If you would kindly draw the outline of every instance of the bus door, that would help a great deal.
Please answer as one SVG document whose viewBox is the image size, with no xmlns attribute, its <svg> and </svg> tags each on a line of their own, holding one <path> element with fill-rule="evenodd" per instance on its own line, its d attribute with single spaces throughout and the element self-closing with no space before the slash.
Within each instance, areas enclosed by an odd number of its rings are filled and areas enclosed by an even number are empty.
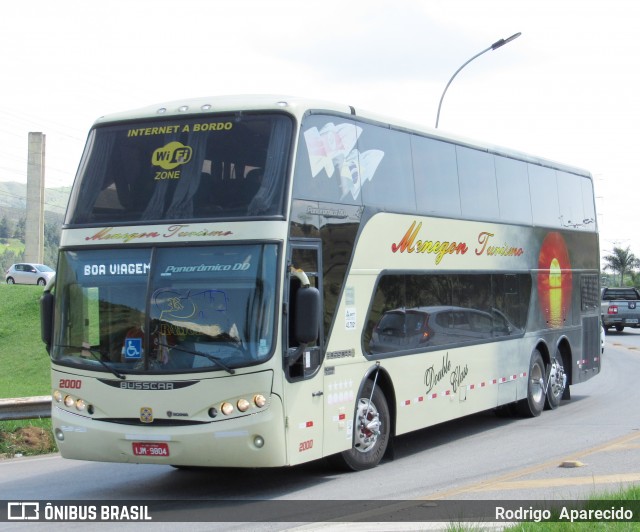
<svg viewBox="0 0 640 532">
<path fill-rule="evenodd" d="M 288 257 L 288 287 L 285 326 L 285 338 L 287 342 L 284 359 L 284 369 L 286 377 L 286 386 L 284 399 L 287 423 L 287 448 L 289 452 L 289 464 L 295 464 L 322 457 L 323 385 L 323 378 L 321 370 L 323 347 L 322 313 L 322 269 L 321 242 L 313 240 L 292 241 Z M 306 298 L 305 288 L 316 293 L 310 298 Z M 310 334 L 306 332 L 315 327 L 315 332 Z M 309 338 L 315 334 L 316 338 Z"/>
</svg>

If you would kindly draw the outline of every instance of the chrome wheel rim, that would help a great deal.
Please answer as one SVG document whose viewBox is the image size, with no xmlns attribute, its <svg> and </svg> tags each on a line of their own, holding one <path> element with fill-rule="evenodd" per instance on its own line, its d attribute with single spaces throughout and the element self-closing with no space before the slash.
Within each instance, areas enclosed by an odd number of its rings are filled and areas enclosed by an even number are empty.
<svg viewBox="0 0 640 532">
<path fill-rule="evenodd" d="M 554 359 L 550 369 L 549 384 L 552 393 L 554 397 L 558 397 L 563 393 L 565 385 L 565 376 L 563 366 L 555 359 Z"/>
<path fill-rule="evenodd" d="M 357 427 L 355 436 L 354 447 L 357 451 L 364 453 L 368 452 L 376 445 L 381 429 L 381 422 L 379 413 L 374 403 L 368 399 L 360 398 L 358 403 L 357 416 Z"/>
</svg>

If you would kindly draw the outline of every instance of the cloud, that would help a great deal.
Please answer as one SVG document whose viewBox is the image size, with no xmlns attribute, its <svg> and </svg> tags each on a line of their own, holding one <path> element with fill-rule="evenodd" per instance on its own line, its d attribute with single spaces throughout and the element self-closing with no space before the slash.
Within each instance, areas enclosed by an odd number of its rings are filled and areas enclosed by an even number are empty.
<svg viewBox="0 0 640 532">
<path fill-rule="evenodd" d="M 270 40 L 259 37 L 266 52 L 290 61 L 304 69 L 312 68 L 323 82 L 338 82 L 346 80 L 357 80 L 361 82 L 378 81 L 383 78 L 401 83 L 408 80 L 440 81 L 450 75 L 452 66 L 450 59 L 442 51 L 443 42 L 450 46 L 447 52 L 473 50 L 475 45 L 471 37 L 456 35 L 453 39 L 449 30 L 431 17 L 423 2 L 400 2 L 397 9 L 378 9 L 379 3 L 346 2 L 338 9 L 314 14 L 318 19 L 311 25 L 305 23 L 286 28 L 287 38 Z"/>
</svg>

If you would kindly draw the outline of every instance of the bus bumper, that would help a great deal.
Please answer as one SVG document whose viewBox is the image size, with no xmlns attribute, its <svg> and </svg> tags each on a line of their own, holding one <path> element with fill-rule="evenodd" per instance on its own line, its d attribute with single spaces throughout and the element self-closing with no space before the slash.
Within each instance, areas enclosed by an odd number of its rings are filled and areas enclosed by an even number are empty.
<svg viewBox="0 0 640 532">
<path fill-rule="evenodd" d="M 213 467 L 270 467 L 287 465 L 283 408 L 279 397 L 272 395 L 270 408 L 262 412 L 239 418 L 195 425 L 154 427 L 117 424 L 84 417 L 73 414 L 54 406 L 52 412 L 52 427 L 59 451 L 63 458 L 93 461 Z"/>
</svg>

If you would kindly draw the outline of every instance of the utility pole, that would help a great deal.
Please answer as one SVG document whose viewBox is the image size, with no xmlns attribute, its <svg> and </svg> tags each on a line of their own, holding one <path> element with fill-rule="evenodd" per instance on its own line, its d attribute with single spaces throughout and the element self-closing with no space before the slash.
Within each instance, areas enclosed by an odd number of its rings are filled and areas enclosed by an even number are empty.
<svg viewBox="0 0 640 532">
<path fill-rule="evenodd" d="M 25 249 L 24 262 L 44 263 L 44 180 L 45 158 L 45 134 L 38 132 L 29 132 L 28 149 L 27 192 L 25 234 Z"/>
</svg>

